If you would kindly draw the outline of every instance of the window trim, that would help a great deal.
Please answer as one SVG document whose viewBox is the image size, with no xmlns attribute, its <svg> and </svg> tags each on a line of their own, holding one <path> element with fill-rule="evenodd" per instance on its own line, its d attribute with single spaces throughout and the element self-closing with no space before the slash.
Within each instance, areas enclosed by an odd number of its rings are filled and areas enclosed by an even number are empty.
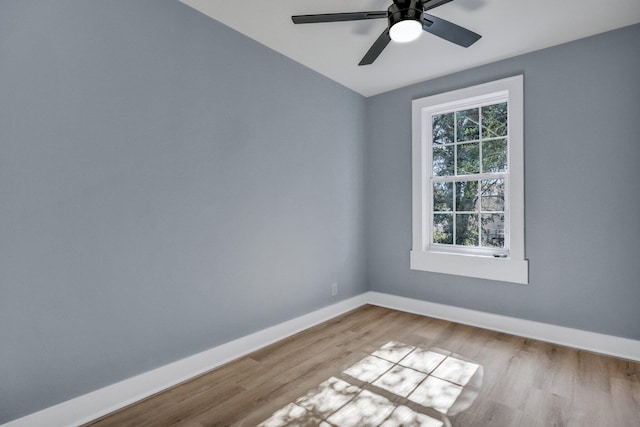
<svg viewBox="0 0 640 427">
<path fill-rule="evenodd" d="M 513 77 L 413 100 L 412 105 L 412 230 L 413 237 L 410 258 L 410 269 L 503 281 L 524 284 L 528 284 L 528 262 L 525 258 L 524 233 L 524 122 L 523 75 L 518 75 Z M 462 252 L 458 250 L 446 251 L 442 248 L 429 247 L 430 231 L 424 219 L 428 216 L 431 206 L 428 171 L 432 169 L 426 167 L 427 160 L 431 158 L 431 145 L 427 146 L 427 135 L 431 134 L 431 117 L 425 118 L 425 113 L 465 107 L 469 105 L 505 95 L 508 101 L 508 124 L 509 128 L 508 157 L 508 174 L 506 178 L 509 195 L 509 213 L 507 222 L 510 242 L 507 257 L 500 258 L 485 254 L 473 254 L 473 250 Z"/>
</svg>

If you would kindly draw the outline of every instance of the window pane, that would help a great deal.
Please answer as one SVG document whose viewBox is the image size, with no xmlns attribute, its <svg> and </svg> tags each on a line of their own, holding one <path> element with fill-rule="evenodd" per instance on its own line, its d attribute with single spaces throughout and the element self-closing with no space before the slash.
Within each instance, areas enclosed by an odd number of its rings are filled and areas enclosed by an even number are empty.
<svg viewBox="0 0 640 427">
<path fill-rule="evenodd" d="M 433 143 L 436 144 L 454 143 L 454 113 L 452 113 L 437 115 L 432 116 L 432 122 L 433 126 L 432 131 Z"/>
<path fill-rule="evenodd" d="M 459 182 L 456 182 L 456 211 L 477 211 L 478 183 L 478 181 L 463 181 Z"/>
<path fill-rule="evenodd" d="M 453 182 L 437 182 L 433 184 L 434 211 L 453 211 Z"/>
<path fill-rule="evenodd" d="M 443 244 L 453 244 L 453 214 L 434 214 L 433 235 L 433 242 Z"/>
<path fill-rule="evenodd" d="M 493 247 L 500 248 L 504 247 L 504 214 L 482 214 L 482 246 L 487 247 Z"/>
<path fill-rule="evenodd" d="M 457 145 L 457 175 L 471 174 L 480 173 L 479 147 L 479 143 L 469 143 L 465 144 Z"/>
<path fill-rule="evenodd" d="M 457 141 L 462 141 L 479 140 L 479 111 L 478 107 L 473 109 L 465 110 L 456 112 L 457 136 Z"/>
<path fill-rule="evenodd" d="M 507 113 L 508 111 L 506 102 L 482 107 L 482 138 L 490 138 L 503 136 L 507 136 Z"/>
<path fill-rule="evenodd" d="M 489 180 L 481 180 L 481 211 L 504 211 L 504 179 L 493 179 Z"/>
<path fill-rule="evenodd" d="M 434 176 L 449 176 L 454 174 L 454 146 L 445 146 L 441 147 L 433 147 L 433 172 Z"/>
<path fill-rule="evenodd" d="M 456 214 L 456 245 L 473 246 L 479 246 L 478 239 L 478 214 Z"/>
<path fill-rule="evenodd" d="M 505 172 L 507 169 L 507 139 L 498 139 L 500 140 L 482 141 L 482 153 L 483 161 L 482 159 L 483 172 L 487 173 L 492 172 Z"/>
</svg>

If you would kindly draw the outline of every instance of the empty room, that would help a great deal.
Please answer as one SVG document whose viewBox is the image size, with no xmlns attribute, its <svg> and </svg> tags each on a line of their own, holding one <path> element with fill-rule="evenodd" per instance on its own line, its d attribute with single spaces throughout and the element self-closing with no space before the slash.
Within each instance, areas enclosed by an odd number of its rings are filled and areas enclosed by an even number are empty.
<svg viewBox="0 0 640 427">
<path fill-rule="evenodd" d="M 248 0 L 243 2 L 204 0 L 0 0 L 0 424 L 5 427 L 120 426 L 318 426 L 331 427 L 640 426 L 640 3 L 636 0 L 579 0 L 526 2 L 519 0 Z"/>
</svg>

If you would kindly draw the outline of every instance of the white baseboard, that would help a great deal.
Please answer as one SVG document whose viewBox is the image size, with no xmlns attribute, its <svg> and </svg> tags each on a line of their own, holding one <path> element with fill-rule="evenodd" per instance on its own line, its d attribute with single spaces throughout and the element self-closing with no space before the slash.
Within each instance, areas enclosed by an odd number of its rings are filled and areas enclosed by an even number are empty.
<svg viewBox="0 0 640 427">
<path fill-rule="evenodd" d="M 547 324 L 419 300 L 375 292 L 367 292 L 362 294 L 205 351 L 67 401 L 2 425 L 2 427 L 19 427 L 76 426 L 90 421 L 201 374 L 249 353 L 365 304 L 370 304 L 441 319 L 567 346 L 636 361 L 640 361 L 640 341 Z"/>
<path fill-rule="evenodd" d="M 635 361 L 640 361 L 640 341 L 592 332 L 500 315 L 425 301 L 375 292 L 366 292 L 366 301 L 371 304 L 417 314 L 441 319 L 524 337 L 585 350 Z"/>
<path fill-rule="evenodd" d="M 2 427 L 49 427 L 76 426 L 88 422 L 173 386 L 275 342 L 365 304 L 365 293 L 337 303 L 213 348 L 119 382 L 15 420 L 2 425 Z"/>
</svg>

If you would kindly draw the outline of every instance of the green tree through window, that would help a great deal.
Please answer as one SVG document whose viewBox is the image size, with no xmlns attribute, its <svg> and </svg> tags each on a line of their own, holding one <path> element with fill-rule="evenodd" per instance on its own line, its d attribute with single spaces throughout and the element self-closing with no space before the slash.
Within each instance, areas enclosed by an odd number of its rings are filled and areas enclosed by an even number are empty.
<svg viewBox="0 0 640 427">
<path fill-rule="evenodd" d="M 504 228 L 505 224 L 504 199 L 504 176 L 508 169 L 508 102 L 500 102 L 438 114 L 431 115 L 432 131 L 432 175 L 433 192 L 432 243 L 437 244 L 469 247 L 504 248 Z"/>
</svg>

